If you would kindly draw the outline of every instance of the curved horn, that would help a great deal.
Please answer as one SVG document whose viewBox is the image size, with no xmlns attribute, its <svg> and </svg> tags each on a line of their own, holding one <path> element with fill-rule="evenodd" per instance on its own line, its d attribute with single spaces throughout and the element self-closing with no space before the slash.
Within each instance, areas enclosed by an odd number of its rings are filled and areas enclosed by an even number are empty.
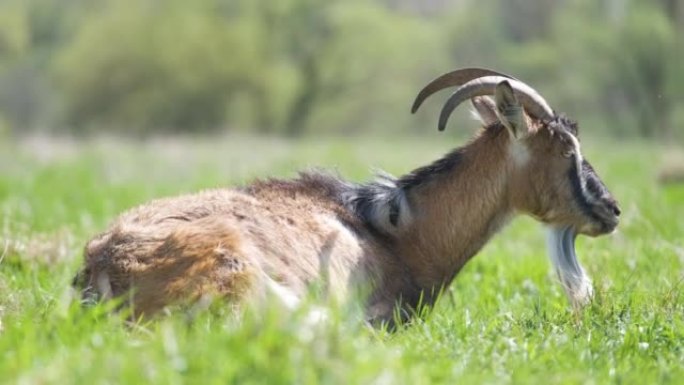
<svg viewBox="0 0 684 385">
<path fill-rule="evenodd" d="M 441 132 L 445 129 L 448 118 L 456 107 L 461 103 L 476 96 L 489 95 L 493 95 L 496 85 L 503 81 L 508 81 L 521 104 L 531 116 L 544 120 L 551 120 L 555 114 L 541 95 L 531 87 L 521 81 L 500 76 L 487 76 L 469 81 L 457 89 L 446 102 L 442 109 L 439 120 L 438 127 Z"/>
<path fill-rule="evenodd" d="M 518 80 L 511 76 L 488 69 L 482 68 L 464 68 L 447 73 L 440 76 L 432 81 L 419 92 L 415 100 L 411 109 L 412 114 L 416 112 L 425 99 L 434 93 L 448 87 L 459 86 L 477 78 L 488 76 L 501 76 L 509 79 Z"/>
</svg>

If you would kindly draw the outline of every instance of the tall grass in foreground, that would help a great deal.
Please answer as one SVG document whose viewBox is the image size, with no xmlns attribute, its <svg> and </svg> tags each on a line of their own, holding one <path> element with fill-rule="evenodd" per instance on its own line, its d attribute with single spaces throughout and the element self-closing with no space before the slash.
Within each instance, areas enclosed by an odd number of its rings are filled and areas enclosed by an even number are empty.
<svg viewBox="0 0 684 385">
<path fill-rule="evenodd" d="M 621 204 L 624 211 L 619 231 L 612 236 L 578 241 L 578 255 L 597 286 L 596 300 L 582 312 L 572 313 L 547 260 L 541 227 L 530 219 L 518 218 L 465 267 L 431 313 L 394 333 L 365 329 L 352 311 L 334 310 L 332 322 L 321 329 L 301 327 L 301 314 L 285 315 L 274 308 L 236 320 L 219 303 L 199 312 L 178 312 L 154 322 L 131 324 L 108 312 L 112 303 L 82 310 L 70 290 L 70 281 L 80 262 L 82 245 L 122 210 L 154 197 L 242 183 L 261 176 L 293 176 L 295 170 L 311 166 L 329 167 L 354 180 L 369 179 L 373 166 L 398 174 L 436 158 L 455 144 L 452 140 L 400 139 L 385 140 L 315 139 L 293 142 L 283 140 L 229 137 L 221 140 L 183 139 L 155 140 L 141 144 L 119 140 L 63 141 L 34 139 L 0 146 L 0 383 L 15 384 L 51 383 L 60 384 L 78 383 L 319 384 L 546 383 L 627 384 L 682 383 L 684 374 L 684 184 L 656 185 L 661 147 L 635 143 L 590 143 L 584 151 Z"/>
</svg>

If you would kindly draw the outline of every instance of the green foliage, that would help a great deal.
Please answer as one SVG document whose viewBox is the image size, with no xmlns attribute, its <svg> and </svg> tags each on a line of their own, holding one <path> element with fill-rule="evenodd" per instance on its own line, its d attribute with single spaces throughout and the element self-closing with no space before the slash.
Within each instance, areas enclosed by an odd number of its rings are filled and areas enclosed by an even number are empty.
<svg viewBox="0 0 684 385">
<path fill-rule="evenodd" d="M 369 178 L 368 165 L 380 166 L 398 175 L 446 152 L 454 143 L 440 139 L 409 139 L 322 140 L 315 138 L 294 141 L 231 136 L 223 139 L 199 140 L 155 139 L 143 143 L 100 140 L 0 143 L 0 342 L 0 384 L 165 383 L 238 384 L 432 384 L 477 383 L 556 384 L 589 383 L 612 384 L 680 384 L 684 369 L 684 300 L 682 288 L 684 213 L 684 185 L 660 186 L 654 183 L 662 149 L 654 145 L 586 141 L 584 152 L 620 202 L 624 212 L 616 235 L 578 239 L 578 255 L 594 281 L 597 295 L 592 305 L 580 312 L 572 312 L 546 256 L 541 228 L 534 220 L 518 218 L 464 268 L 429 316 L 392 334 L 365 329 L 354 312 L 334 311 L 332 322 L 321 329 L 301 327 L 303 314 L 286 315 L 273 308 L 259 315 L 249 313 L 239 322 L 220 303 L 199 312 L 178 312 L 151 323 L 128 324 L 110 311 L 114 303 L 83 310 L 70 290 L 70 282 L 81 261 L 82 246 L 122 210 L 155 197 L 244 182 L 258 176 L 292 176 L 294 170 L 312 164 L 338 168 L 341 173 L 356 180 Z"/>
<path fill-rule="evenodd" d="M 269 1 L 240 1 L 226 2 L 206 0 L 192 3 L 178 1 L 167 3 L 126 1 L 107 4 L 103 9 L 90 12 L 73 39 L 58 56 L 56 74 L 59 86 L 66 96 L 66 113 L 69 123 L 76 128 L 109 126 L 121 130 L 159 129 L 164 130 L 202 130 L 219 128 L 222 124 L 255 125 L 266 132 L 281 128 L 290 135 L 299 134 L 309 126 L 310 120 L 333 123 L 342 102 L 344 114 L 379 120 L 388 114 L 379 104 L 392 97 L 376 86 L 385 82 L 398 84 L 393 78 L 417 62 L 408 57 L 408 45 L 422 46 L 426 39 L 414 20 L 404 16 L 388 13 L 377 5 L 361 2 L 286 1 L 275 4 Z M 392 65 L 392 59 L 400 59 L 400 65 Z M 333 130 L 342 128 L 334 124 L 329 124 Z M 364 92 L 361 100 L 354 92 Z"/>
<path fill-rule="evenodd" d="M 194 132 L 238 130 L 295 135 L 324 132 L 347 133 L 374 131 L 419 132 L 407 119 L 407 108 L 419 88 L 429 79 L 454 67 L 481 66 L 496 68 L 530 82 L 546 96 L 552 104 L 590 123 L 593 129 L 616 135 L 637 135 L 660 138 L 681 138 L 684 121 L 684 48 L 679 38 L 684 32 L 684 2 L 676 0 L 552 1 L 516 0 L 437 2 L 414 2 L 370 0 L 201 0 L 197 1 L 111 0 L 11 0 L 0 3 L 0 114 L 15 131 L 66 129 L 79 133 L 104 130 L 140 134 L 175 131 Z M 424 126 L 437 108 L 430 103 L 417 117 Z"/>
<path fill-rule="evenodd" d="M 680 93 L 674 92 L 680 79 L 682 47 L 676 40 L 677 28 L 683 28 L 684 24 L 678 26 L 658 5 L 651 2 L 638 2 L 623 10 L 602 10 L 606 5 L 589 1 L 573 3 L 568 12 L 576 16 L 559 20 L 557 34 L 566 43 L 568 62 L 578 73 L 587 75 L 572 77 L 577 81 L 574 86 L 575 96 L 580 97 L 585 94 L 596 95 L 602 109 L 595 112 L 603 115 L 603 119 L 616 119 L 613 132 L 637 132 L 643 136 L 660 137 L 671 137 L 675 135 L 673 116 L 675 109 L 684 101 Z M 580 108 L 589 108 L 595 100 L 589 99 Z M 579 15 L 591 15 L 580 19 Z M 564 38 L 573 35 L 573 40 Z"/>
<path fill-rule="evenodd" d="M 17 57 L 25 54 L 29 47 L 29 29 L 27 25 L 28 19 L 25 8 L 18 2 L 11 2 L 3 7 L 3 11 L 0 15 L 0 63 L 5 65 Z"/>
<path fill-rule="evenodd" d="M 118 129 L 132 129 L 157 128 L 170 130 L 215 128 L 224 118 L 224 110 L 231 90 L 240 80 L 241 75 L 254 64 L 249 42 L 231 18 L 214 11 L 214 4 L 208 1 L 188 2 L 121 1 L 111 3 L 89 15 L 71 44 L 61 53 L 57 63 L 57 80 L 67 99 L 67 117 L 73 126 L 113 126 Z"/>
</svg>

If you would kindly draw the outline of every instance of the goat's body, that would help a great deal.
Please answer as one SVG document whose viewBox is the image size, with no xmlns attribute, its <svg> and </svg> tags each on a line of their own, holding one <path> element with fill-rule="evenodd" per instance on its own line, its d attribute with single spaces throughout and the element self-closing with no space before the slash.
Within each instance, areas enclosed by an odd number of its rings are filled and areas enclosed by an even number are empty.
<svg viewBox="0 0 684 385">
<path fill-rule="evenodd" d="M 86 294 L 106 297 L 128 295 L 135 314 L 152 314 L 168 304 L 209 295 L 225 297 L 235 303 L 260 300 L 277 286 L 280 290 L 276 295 L 303 298 L 312 284 L 317 284 L 328 295 L 343 301 L 364 284 L 371 293 L 368 309 L 369 317 L 376 319 L 390 319 L 395 298 L 407 296 L 411 283 L 397 278 L 404 276 L 401 262 L 393 257 L 389 244 L 379 241 L 387 237 L 369 230 L 368 224 L 345 205 L 344 199 L 355 187 L 330 176 L 310 172 L 290 181 L 275 180 L 259 182 L 244 189 L 218 189 L 179 197 L 156 200 L 122 214 L 108 230 L 89 242 L 86 248 Z"/>
<path fill-rule="evenodd" d="M 619 207 L 589 164 L 581 157 L 576 123 L 554 113 L 537 92 L 517 80 L 488 75 L 492 70 L 459 70 L 442 76 L 422 90 L 413 109 L 428 95 L 453 83 L 463 84 L 448 101 L 439 120 L 441 129 L 454 107 L 463 100 L 494 92 L 496 100 L 472 99 L 485 126 L 473 141 L 430 164 L 398 178 L 381 177 L 378 181 L 363 185 L 353 184 L 327 174 L 305 173 L 296 179 L 260 181 L 243 188 L 212 190 L 193 195 L 154 201 L 123 214 L 110 228 L 87 244 L 85 269 L 78 279 L 86 298 L 127 297 L 136 315 L 153 314 L 167 305 L 208 296 L 226 297 L 231 303 L 258 302 L 271 293 L 293 308 L 312 286 L 325 295 L 342 302 L 357 293 L 366 296 L 366 318 L 375 321 L 391 321 L 399 304 L 401 316 L 409 316 L 419 303 L 429 304 L 479 250 L 515 213 L 523 212 L 558 229 L 552 259 L 573 304 L 584 304 L 591 296 L 590 281 L 576 260 L 573 241 L 577 232 L 595 236 L 613 231 L 618 224 Z M 522 107 L 529 108 L 534 113 L 528 117 Z M 521 106 L 515 96 L 524 98 Z"/>
</svg>

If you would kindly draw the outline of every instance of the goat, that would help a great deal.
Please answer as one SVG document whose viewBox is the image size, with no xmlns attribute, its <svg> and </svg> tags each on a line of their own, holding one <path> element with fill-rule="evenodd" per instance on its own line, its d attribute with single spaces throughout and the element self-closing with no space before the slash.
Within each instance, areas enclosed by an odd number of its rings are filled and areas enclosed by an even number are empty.
<svg viewBox="0 0 684 385">
<path fill-rule="evenodd" d="M 323 172 L 304 172 L 294 179 L 266 179 L 238 188 L 208 190 L 191 195 L 155 200 L 124 213 L 106 230 L 85 245 L 85 265 L 75 280 L 88 300 L 122 297 L 136 317 L 153 315 L 170 304 L 196 300 L 207 295 L 221 297 L 238 307 L 273 295 L 289 308 L 296 307 L 313 284 L 340 300 L 349 300 L 359 287 L 365 288 L 364 311 L 369 322 L 393 322 L 397 314 L 409 319 L 420 304 L 431 305 L 462 268 L 498 230 L 519 213 L 527 214 L 550 227 L 550 257 L 571 303 L 580 307 L 592 297 L 592 284 L 575 257 L 574 242 L 578 234 L 596 236 L 612 232 L 618 224 L 619 207 L 590 164 L 581 155 L 576 122 L 553 111 L 541 95 L 521 81 L 491 70 L 471 68 L 452 71 L 433 80 L 418 94 L 412 112 L 431 94 L 448 87 L 458 87 L 442 108 L 438 128 L 443 130 L 453 109 L 469 98 L 484 126 L 470 143 L 423 167 L 418 168 L 401 177 L 382 176 L 372 183 L 355 184 Z"/>
</svg>

